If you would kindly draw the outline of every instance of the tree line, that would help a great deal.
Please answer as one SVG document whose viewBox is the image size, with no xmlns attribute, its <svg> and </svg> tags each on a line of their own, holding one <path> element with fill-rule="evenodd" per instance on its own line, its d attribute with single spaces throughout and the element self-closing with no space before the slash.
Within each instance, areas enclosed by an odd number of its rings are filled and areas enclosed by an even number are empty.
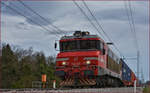
<svg viewBox="0 0 150 93">
<path fill-rule="evenodd" d="M 41 76 L 42 74 L 46 74 L 47 76 L 47 87 L 52 87 L 52 83 L 54 79 L 55 80 L 59 82 L 59 80 L 58 78 L 54 76 L 55 66 L 55 57 L 52 56 L 46 57 L 43 52 L 34 52 L 32 48 L 27 49 L 23 49 L 18 47 L 13 47 L 13 48 L 8 44 L 3 44 L 2 47 L 1 64 L 1 84 L 1 88 L 31 88 L 33 87 L 32 84 L 34 81 L 41 81 Z"/>
</svg>

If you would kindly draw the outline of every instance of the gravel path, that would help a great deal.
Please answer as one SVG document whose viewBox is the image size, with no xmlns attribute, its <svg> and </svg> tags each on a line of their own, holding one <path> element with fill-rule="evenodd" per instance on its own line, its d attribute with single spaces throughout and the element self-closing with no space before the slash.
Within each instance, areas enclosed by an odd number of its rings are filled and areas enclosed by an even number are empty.
<svg viewBox="0 0 150 93">
<path fill-rule="evenodd" d="M 72 89 L 68 90 L 70 89 L 66 90 L 58 90 L 60 89 L 56 90 L 51 89 L 49 90 L 50 89 L 44 90 L 30 89 L 25 89 L 11 90 L 6 90 L 4 91 L 3 89 L 3 92 L 1 91 L 0 93 L 131 93 L 135 93 L 134 90 L 134 88 L 132 87 L 128 88 L 95 88 L 81 89 Z M 142 92 L 143 89 L 139 87 L 138 89 L 137 87 L 136 93 L 143 93 Z"/>
</svg>

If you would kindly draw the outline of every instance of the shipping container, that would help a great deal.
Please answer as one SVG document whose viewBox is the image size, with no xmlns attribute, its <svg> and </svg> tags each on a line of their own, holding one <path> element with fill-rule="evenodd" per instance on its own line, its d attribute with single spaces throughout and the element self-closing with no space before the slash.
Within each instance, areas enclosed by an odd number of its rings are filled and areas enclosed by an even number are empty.
<svg viewBox="0 0 150 93">
<path fill-rule="evenodd" d="M 129 81 L 130 83 L 131 79 L 131 70 L 125 62 L 121 59 L 122 65 L 122 80 Z"/>
</svg>

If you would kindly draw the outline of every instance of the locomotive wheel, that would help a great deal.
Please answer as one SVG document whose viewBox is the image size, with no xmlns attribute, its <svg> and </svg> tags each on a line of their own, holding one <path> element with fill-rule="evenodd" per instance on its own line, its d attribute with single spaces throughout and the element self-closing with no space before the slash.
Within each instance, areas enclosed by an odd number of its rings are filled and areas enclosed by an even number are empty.
<svg viewBox="0 0 150 93">
<path fill-rule="evenodd" d="M 107 75 L 106 76 L 102 76 L 96 77 L 96 83 L 95 87 L 99 88 L 102 87 L 119 87 L 123 86 L 123 82 L 122 84 L 121 80 L 118 79 Z"/>
<path fill-rule="evenodd" d="M 102 85 L 102 80 L 100 80 L 100 77 L 96 77 L 96 83 L 95 87 L 98 88 L 100 88 Z"/>
</svg>

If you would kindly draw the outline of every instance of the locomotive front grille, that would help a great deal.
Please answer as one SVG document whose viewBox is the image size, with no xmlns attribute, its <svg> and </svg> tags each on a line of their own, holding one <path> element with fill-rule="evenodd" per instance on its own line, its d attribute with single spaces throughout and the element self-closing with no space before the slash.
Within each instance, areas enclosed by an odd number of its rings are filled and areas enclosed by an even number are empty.
<svg viewBox="0 0 150 93">
<path fill-rule="evenodd" d="M 73 66 L 73 68 L 79 68 L 81 66 Z"/>
<path fill-rule="evenodd" d="M 74 73 L 74 78 L 79 78 L 80 74 L 81 73 L 78 72 Z"/>
<path fill-rule="evenodd" d="M 94 72 L 91 70 L 85 70 L 84 72 L 84 76 L 90 76 L 94 75 Z"/>
</svg>

